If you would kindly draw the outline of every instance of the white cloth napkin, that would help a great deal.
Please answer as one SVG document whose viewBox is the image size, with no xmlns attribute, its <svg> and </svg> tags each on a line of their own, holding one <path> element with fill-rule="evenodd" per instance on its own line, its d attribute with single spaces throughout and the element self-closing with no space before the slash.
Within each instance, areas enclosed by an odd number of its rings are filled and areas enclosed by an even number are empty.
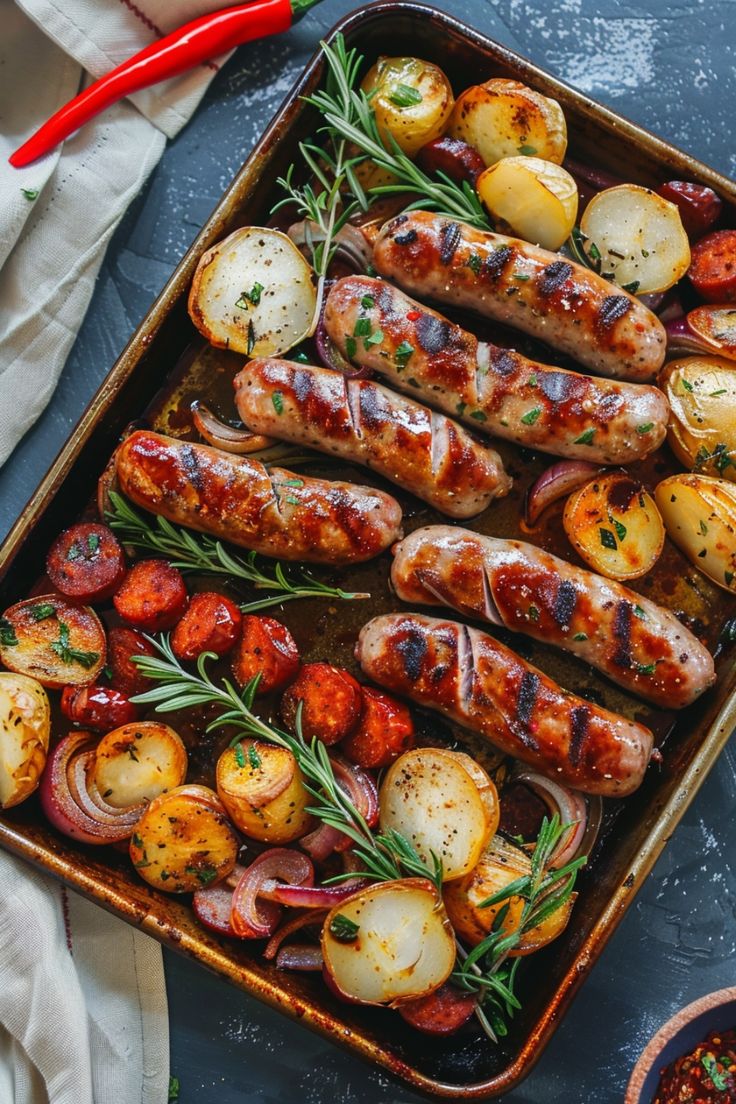
<svg viewBox="0 0 736 1104">
<path fill-rule="evenodd" d="M 41 160 L 19 171 L 8 164 L 8 156 L 48 117 L 77 93 L 89 74 L 96 78 L 164 33 L 197 16 L 227 5 L 224 0 L 83 0 L 0 0 L 0 465 L 48 403 L 87 308 L 106 247 L 120 219 L 162 154 L 166 138 L 175 135 L 191 116 L 223 58 L 140 93 L 106 111 Z"/>
<path fill-rule="evenodd" d="M 155 941 L 7 853 L 0 851 L 0 1101 L 4 1104 L 167 1104 L 169 1083 L 168 1016 L 160 947 Z"/>
</svg>

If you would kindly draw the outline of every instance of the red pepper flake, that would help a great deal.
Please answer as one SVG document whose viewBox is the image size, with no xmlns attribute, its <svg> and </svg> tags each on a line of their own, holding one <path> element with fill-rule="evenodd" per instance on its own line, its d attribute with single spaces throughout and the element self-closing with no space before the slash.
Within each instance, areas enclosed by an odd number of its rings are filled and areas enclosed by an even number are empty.
<svg viewBox="0 0 736 1104">
<path fill-rule="evenodd" d="M 421 311 L 415 310 L 410 310 L 406 316 L 407 320 L 412 321 L 416 321 L 420 319 L 421 315 Z"/>
</svg>

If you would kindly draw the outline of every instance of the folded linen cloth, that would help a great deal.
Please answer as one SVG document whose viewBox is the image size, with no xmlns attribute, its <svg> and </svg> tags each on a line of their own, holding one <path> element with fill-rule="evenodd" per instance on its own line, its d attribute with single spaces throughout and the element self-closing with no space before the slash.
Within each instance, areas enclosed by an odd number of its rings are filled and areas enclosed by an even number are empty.
<svg viewBox="0 0 736 1104">
<path fill-rule="evenodd" d="M 0 851 L 0 1102 L 12 1104 L 167 1104 L 169 1081 L 168 1015 L 160 947 L 155 941 L 7 853 Z"/>
<path fill-rule="evenodd" d="M 138 193 L 163 152 L 166 137 L 173 137 L 192 115 L 223 58 L 141 92 L 103 113 L 43 159 L 19 171 L 8 164 L 8 156 L 48 117 L 77 93 L 90 74 L 95 78 L 180 24 L 228 4 L 217 0 L 64 0 L 0 0 L 0 333 L 0 465 L 48 403 L 87 308 L 107 244 L 130 202 Z"/>
</svg>

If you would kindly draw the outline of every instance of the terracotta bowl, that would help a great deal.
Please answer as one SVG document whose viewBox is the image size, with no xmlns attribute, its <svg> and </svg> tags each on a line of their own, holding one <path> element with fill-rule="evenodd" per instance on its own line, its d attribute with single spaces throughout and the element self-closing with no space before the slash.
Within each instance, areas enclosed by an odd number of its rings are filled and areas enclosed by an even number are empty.
<svg viewBox="0 0 736 1104">
<path fill-rule="evenodd" d="M 661 1070 L 678 1057 L 690 1052 L 713 1030 L 724 1030 L 736 1028 L 736 988 L 731 987 L 704 996 L 685 1007 L 664 1024 L 646 1047 L 633 1070 L 625 1098 L 625 1104 L 652 1104 L 659 1081 Z"/>
</svg>

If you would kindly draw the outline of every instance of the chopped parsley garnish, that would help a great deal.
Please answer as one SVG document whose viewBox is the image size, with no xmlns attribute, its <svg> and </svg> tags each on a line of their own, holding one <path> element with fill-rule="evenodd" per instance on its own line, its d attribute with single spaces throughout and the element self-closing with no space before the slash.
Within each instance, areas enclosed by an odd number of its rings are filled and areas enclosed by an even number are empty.
<svg viewBox="0 0 736 1104">
<path fill-rule="evenodd" d="M 249 292 L 243 291 L 240 297 L 235 304 L 237 308 L 244 309 L 248 309 L 248 305 L 256 306 L 260 303 L 261 295 L 264 290 L 264 286 L 257 281 Z"/>
<path fill-rule="evenodd" d="M 297 478 L 292 478 L 283 481 L 283 485 L 288 487 L 301 488 L 304 486 L 304 480 Z"/>
<path fill-rule="evenodd" d="M 696 454 L 694 471 L 700 471 L 708 462 L 712 461 L 715 468 L 722 476 L 728 467 L 736 467 L 736 463 L 729 453 L 728 446 L 723 443 L 718 443 L 711 453 L 702 445 Z"/>
<path fill-rule="evenodd" d="M 244 769 L 246 764 L 243 750 L 242 741 L 235 746 L 234 751 L 236 762 L 238 766 L 242 769 Z"/>
<path fill-rule="evenodd" d="M 517 280 L 524 281 L 528 281 L 531 277 L 527 274 L 519 272 L 513 272 L 513 278 Z"/>
<path fill-rule="evenodd" d="M 179 1101 L 180 1085 L 180 1080 L 176 1077 L 170 1076 L 169 1080 L 168 1097 L 168 1104 L 175 1104 Z"/>
<path fill-rule="evenodd" d="M 595 242 L 591 241 L 588 247 L 588 255 L 592 260 L 597 261 L 601 261 L 601 255 L 600 251 Z"/>
<path fill-rule="evenodd" d="M 532 373 L 529 378 L 528 383 L 529 388 L 536 388 L 538 385 L 538 379 L 536 373 Z"/>
<path fill-rule="evenodd" d="M 38 198 L 39 192 L 37 189 L 21 188 L 21 192 L 26 200 L 33 201 Z"/>
<path fill-rule="evenodd" d="M 350 943 L 355 941 L 361 927 L 344 914 L 338 913 L 333 918 L 329 926 L 330 933 L 339 943 Z"/>
<path fill-rule="evenodd" d="M 533 156 L 537 154 L 537 148 L 530 145 L 521 145 L 518 149 L 519 154 L 526 156 Z"/>
<path fill-rule="evenodd" d="M 636 604 L 633 609 L 634 616 L 641 620 L 648 620 L 646 612 L 640 605 Z"/>
<path fill-rule="evenodd" d="M 59 639 L 51 642 L 50 647 L 59 657 L 63 663 L 69 664 L 75 662 L 86 669 L 90 669 L 100 658 L 99 653 L 90 651 L 86 652 L 70 647 L 70 629 L 64 622 L 59 622 Z"/>
<path fill-rule="evenodd" d="M 350 336 L 346 336 L 345 343 L 346 354 L 350 360 L 354 358 L 357 350 L 357 343 L 354 337 Z"/>
<path fill-rule="evenodd" d="M 617 543 L 614 534 L 609 530 L 601 527 L 599 530 L 601 546 L 613 550 L 617 550 Z"/>
<path fill-rule="evenodd" d="M 375 300 L 373 296 L 366 295 L 361 298 L 361 306 L 367 310 L 373 308 L 375 304 Z"/>
<path fill-rule="evenodd" d="M 369 337 L 372 330 L 370 319 L 366 317 L 359 317 L 356 321 L 354 329 L 354 337 Z"/>
<path fill-rule="evenodd" d="M 194 875 L 203 886 L 209 885 L 217 876 L 217 870 L 213 865 L 208 865 L 200 868 L 192 866 L 185 867 L 185 872 L 189 874 Z"/>
<path fill-rule="evenodd" d="M 18 640 L 13 626 L 9 620 L 4 617 L 0 619 L 0 644 L 4 646 L 14 646 L 18 645 Z"/>
<path fill-rule="evenodd" d="M 296 362 L 304 364 L 310 364 L 310 358 L 307 353 L 303 350 L 298 350 L 295 352 L 291 353 L 291 359 Z"/>
<path fill-rule="evenodd" d="M 595 428 L 590 428 L 585 431 L 577 438 L 574 441 L 575 444 L 588 445 L 592 444 L 595 431 Z"/>
<path fill-rule="evenodd" d="M 405 368 L 408 361 L 415 351 L 414 347 L 405 339 L 397 348 L 394 355 L 397 368 L 401 369 Z"/>
<path fill-rule="evenodd" d="M 131 841 L 135 847 L 143 849 L 143 840 L 138 833 L 133 833 Z"/>
<path fill-rule="evenodd" d="M 707 535 L 708 527 L 706 523 L 701 519 L 699 522 L 699 530 L 702 535 Z"/>
<path fill-rule="evenodd" d="M 383 341 L 384 337 L 383 331 L 378 328 L 375 332 L 364 338 L 364 344 L 365 348 L 369 348 L 370 346 L 379 344 Z"/>
<path fill-rule="evenodd" d="M 627 529 L 621 522 L 616 519 L 610 518 L 611 522 L 613 525 L 620 543 L 623 543 L 627 534 Z"/>
<path fill-rule="evenodd" d="M 288 495 L 284 498 L 286 502 L 291 505 L 298 506 L 300 501 L 293 495 Z"/>
<path fill-rule="evenodd" d="M 475 253 L 471 253 L 466 262 L 476 276 L 480 274 L 483 262 L 481 256 Z"/>
<path fill-rule="evenodd" d="M 423 102 L 423 96 L 416 88 L 399 82 L 388 97 L 391 103 L 398 107 L 403 108 L 415 106 Z"/>
<path fill-rule="evenodd" d="M 577 642 L 585 641 L 588 640 L 588 635 L 584 632 L 579 632 L 574 635 L 572 639 Z"/>
<path fill-rule="evenodd" d="M 487 421 L 487 415 L 483 411 L 479 410 L 475 410 L 470 412 L 470 417 L 477 421 L 483 422 Z"/>
<path fill-rule="evenodd" d="M 680 382 L 686 391 L 691 393 L 694 391 L 694 387 L 692 383 L 690 383 L 686 378 L 682 378 Z"/>
<path fill-rule="evenodd" d="M 467 403 L 463 401 L 456 403 L 456 412 L 459 417 L 463 417 L 467 404 Z"/>
<path fill-rule="evenodd" d="M 651 422 L 636 426 L 636 431 L 639 435 L 643 435 L 649 432 L 654 428 L 654 423 L 652 422 Z"/>
<path fill-rule="evenodd" d="M 283 402 L 283 395 L 281 391 L 275 391 L 272 395 L 272 403 L 275 410 L 278 415 L 282 414 L 284 409 Z"/>
<path fill-rule="evenodd" d="M 41 603 L 41 604 L 31 607 L 29 611 L 33 620 L 37 622 L 56 616 L 56 609 L 51 603 Z"/>
<path fill-rule="evenodd" d="M 727 1071 L 720 1072 L 717 1068 L 717 1064 L 715 1058 L 712 1054 L 704 1054 L 701 1058 L 701 1064 L 707 1076 L 711 1081 L 715 1089 L 720 1092 L 725 1091 L 729 1088 L 729 1075 Z"/>
<path fill-rule="evenodd" d="M 638 290 L 640 286 L 640 281 L 636 280 L 629 283 L 622 285 L 622 289 L 630 293 L 631 294 L 635 294 Z"/>
<path fill-rule="evenodd" d="M 521 422 L 526 425 L 534 425 L 542 413 L 542 407 L 535 407 L 521 417 Z"/>
<path fill-rule="evenodd" d="M 533 621 L 539 621 L 540 612 L 538 607 L 533 604 L 529 606 L 528 613 L 529 618 Z"/>
<path fill-rule="evenodd" d="M 635 664 L 635 669 L 637 673 L 643 676 L 650 676 L 654 674 L 656 669 L 656 661 L 655 663 L 645 664 Z"/>
<path fill-rule="evenodd" d="M 262 764 L 261 758 L 256 749 L 254 744 L 251 744 L 248 749 L 248 758 L 251 769 L 256 770 L 260 768 Z"/>
<path fill-rule="evenodd" d="M 708 397 L 716 397 L 721 395 L 727 392 L 727 389 L 723 388 L 724 389 L 719 389 L 710 393 Z"/>
<path fill-rule="evenodd" d="M 730 586 L 733 581 L 734 577 L 734 573 L 730 571 L 726 570 L 724 573 L 724 577 L 726 585 Z"/>
</svg>

